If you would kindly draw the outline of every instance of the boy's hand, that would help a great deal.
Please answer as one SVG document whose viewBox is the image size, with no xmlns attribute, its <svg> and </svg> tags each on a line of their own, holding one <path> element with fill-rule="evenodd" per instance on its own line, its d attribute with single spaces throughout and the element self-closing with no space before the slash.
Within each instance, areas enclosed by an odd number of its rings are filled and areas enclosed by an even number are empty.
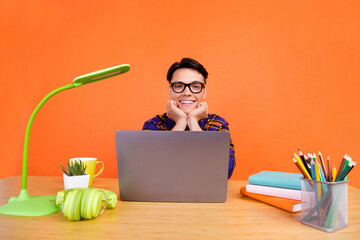
<svg viewBox="0 0 360 240">
<path fill-rule="evenodd" d="M 174 121 L 175 121 L 176 125 L 179 125 L 174 129 L 177 130 L 183 130 L 186 128 L 187 124 L 187 115 L 179 108 L 174 100 L 169 100 L 167 103 L 167 116 Z M 179 129 L 177 128 L 180 127 Z"/>
<path fill-rule="evenodd" d="M 197 122 L 207 117 L 208 115 L 208 107 L 206 102 L 201 102 L 197 107 L 197 108 L 192 111 L 188 114 L 188 118 L 196 121 Z"/>
</svg>

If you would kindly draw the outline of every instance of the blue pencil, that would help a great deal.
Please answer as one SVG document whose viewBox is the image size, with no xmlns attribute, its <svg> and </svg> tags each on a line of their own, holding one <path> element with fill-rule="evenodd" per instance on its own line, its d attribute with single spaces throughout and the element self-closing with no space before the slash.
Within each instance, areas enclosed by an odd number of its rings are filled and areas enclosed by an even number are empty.
<svg viewBox="0 0 360 240">
<path fill-rule="evenodd" d="M 315 167 L 314 160 L 311 160 L 311 171 L 312 179 L 315 180 L 316 180 L 315 169 Z M 316 182 L 313 186 L 314 186 L 314 190 L 316 203 L 318 203 L 319 200 L 317 191 L 317 187 L 316 184 L 317 186 Z M 318 208 L 317 210 L 317 215 L 319 218 L 320 220 L 320 212 Z"/>
</svg>

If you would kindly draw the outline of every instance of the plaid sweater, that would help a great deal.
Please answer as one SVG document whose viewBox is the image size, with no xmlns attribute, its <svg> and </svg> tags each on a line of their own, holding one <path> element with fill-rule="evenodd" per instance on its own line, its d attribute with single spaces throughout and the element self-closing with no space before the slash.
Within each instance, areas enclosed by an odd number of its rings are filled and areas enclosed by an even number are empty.
<svg viewBox="0 0 360 240">
<path fill-rule="evenodd" d="M 208 114 L 208 117 L 199 121 L 199 125 L 203 131 L 229 131 L 228 123 L 226 120 L 215 114 Z M 142 130 L 171 130 L 175 126 L 175 122 L 169 118 L 165 112 L 163 115 L 157 115 L 153 118 L 145 122 Z M 233 172 L 234 168 L 236 164 L 235 159 L 235 154 L 234 145 L 230 138 L 229 159 L 229 163 L 228 178 L 230 178 Z"/>
</svg>

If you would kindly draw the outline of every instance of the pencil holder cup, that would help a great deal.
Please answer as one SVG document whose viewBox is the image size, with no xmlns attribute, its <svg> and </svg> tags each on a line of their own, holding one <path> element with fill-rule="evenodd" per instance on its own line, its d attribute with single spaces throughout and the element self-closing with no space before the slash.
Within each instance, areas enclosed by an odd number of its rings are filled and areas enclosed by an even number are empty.
<svg viewBox="0 0 360 240">
<path fill-rule="evenodd" d="M 348 201 L 347 197 L 348 189 L 348 181 L 334 182 L 328 182 L 316 181 L 302 178 L 301 191 L 301 222 L 306 225 L 313 227 L 326 232 L 333 232 L 348 227 Z"/>
</svg>

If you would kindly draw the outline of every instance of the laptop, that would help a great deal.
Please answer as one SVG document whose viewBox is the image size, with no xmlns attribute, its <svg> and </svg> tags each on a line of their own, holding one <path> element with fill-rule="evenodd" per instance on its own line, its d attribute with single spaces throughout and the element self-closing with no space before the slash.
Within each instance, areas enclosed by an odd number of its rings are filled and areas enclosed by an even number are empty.
<svg viewBox="0 0 360 240">
<path fill-rule="evenodd" d="M 204 202 L 209 203 L 226 201 L 227 189 L 230 137 L 229 132 L 221 131 L 217 132 L 175 131 L 115 131 L 119 187 L 121 200 L 126 201 L 159 202 Z"/>
</svg>

